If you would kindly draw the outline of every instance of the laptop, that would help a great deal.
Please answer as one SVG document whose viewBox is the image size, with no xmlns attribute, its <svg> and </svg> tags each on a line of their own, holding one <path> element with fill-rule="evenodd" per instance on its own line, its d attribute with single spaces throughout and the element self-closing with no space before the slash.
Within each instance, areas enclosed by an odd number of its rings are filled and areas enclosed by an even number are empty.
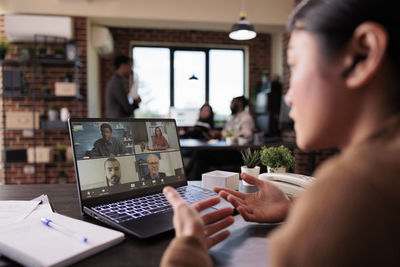
<svg viewBox="0 0 400 267">
<path fill-rule="evenodd" d="M 79 118 L 70 118 L 68 123 L 73 154 L 81 212 L 124 232 L 142 238 L 147 238 L 173 229 L 172 219 L 173 215 L 172 208 L 162 193 L 163 187 L 167 185 L 174 187 L 187 202 L 192 203 L 218 195 L 213 192 L 187 183 L 185 176 L 176 124 L 174 119 L 139 119 L 127 118 L 123 119 Z M 227 201 L 221 199 L 222 203 L 212 208 L 216 209 L 231 206 Z"/>
</svg>

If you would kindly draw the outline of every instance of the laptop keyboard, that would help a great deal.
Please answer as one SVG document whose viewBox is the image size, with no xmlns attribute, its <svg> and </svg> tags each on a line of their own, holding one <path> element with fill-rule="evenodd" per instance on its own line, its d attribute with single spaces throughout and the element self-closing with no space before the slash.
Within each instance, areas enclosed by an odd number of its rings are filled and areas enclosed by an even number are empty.
<svg viewBox="0 0 400 267">
<path fill-rule="evenodd" d="M 167 211 L 173 209 L 162 193 L 149 195 L 140 197 L 98 206 L 93 207 L 92 209 L 115 222 L 119 223 L 149 215 Z M 176 189 L 177 191 L 184 200 L 190 204 L 192 204 L 200 200 L 206 199 L 217 195 L 215 192 L 198 187 L 190 186 L 184 186 Z"/>
</svg>

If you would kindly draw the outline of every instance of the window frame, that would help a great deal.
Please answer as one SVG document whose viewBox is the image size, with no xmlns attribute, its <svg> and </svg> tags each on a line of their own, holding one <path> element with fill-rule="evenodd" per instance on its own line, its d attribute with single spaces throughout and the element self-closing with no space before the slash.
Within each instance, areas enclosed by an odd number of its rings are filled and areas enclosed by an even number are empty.
<svg viewBox="0 0 400 267">
<path fill-rule="evenodd" d="M 169 84 L 170 92 L 170 107 L 174 107 L 174 51 L 200 51 L 205 52 L 205 96 L 205 101 L 209 103 L 210 87 L 210 75 L 209 71 L 210 69 L 209 50 L 241 50 L 243 53 L 243 71 L 244 75 L 243 80 L 243 88 L 244 96 L 248 98 L 249 96 L 249 52 L 248 46 L 234 45 L 224 45 L 198 44 L 181 44 L 171 43 L 153 42 L 131 41 L 130 44 L 130 57 L 133 58 L 133 48 L 136 47 L 163 48 L 168 48 L 170 51 L 170 86 Z"/>
</svg>

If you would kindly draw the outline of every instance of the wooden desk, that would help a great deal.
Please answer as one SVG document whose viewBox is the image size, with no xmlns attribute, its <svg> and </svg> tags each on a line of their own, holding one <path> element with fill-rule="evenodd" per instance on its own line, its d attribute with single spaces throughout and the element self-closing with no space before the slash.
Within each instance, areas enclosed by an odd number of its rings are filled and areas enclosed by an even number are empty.
<svg viewBox="0 0 400 267">
<path fill-rule="evenodd" d="M 211 250 L 210 253 L 215 260 L 217 266 L 250 266 L 249 264 L 243 265 L 245 260 L 250 261 L 252 267 L 259 266 L 265 266 L 265 234 L 275 225 L 271 224 L 255 224 L 244 222 L 241 216 L 236 216 L 234 225 L 230 227 L 232 234 L 228 239 Z M 127 235 L 125 240 L 119 244 L 95 255 L 78 262 L 73 266 L 158 266 L 164 251 L 175 234 L 172 231 L 147 240 L 143 240 Z M 83 217 L 80 212 L 76 186 L 75 184 L 45 184 L 41 185 L 0 185 L 0 200 L 30 200 L 42 194 L 47 194 L 55 209 L 58 213 L 97 224 L 102 225 L 93 219 L 85 216 Z M 16 264 L 4 257 L 0 257 L 0 266 L 16 266 Z M 254 258 L 254 253 L 258 254 L 260 258 Z M 251 251 L 247 250 L 250 245 Z M 248 242 L 254 239 L 254 242 Z"/>
</svg>

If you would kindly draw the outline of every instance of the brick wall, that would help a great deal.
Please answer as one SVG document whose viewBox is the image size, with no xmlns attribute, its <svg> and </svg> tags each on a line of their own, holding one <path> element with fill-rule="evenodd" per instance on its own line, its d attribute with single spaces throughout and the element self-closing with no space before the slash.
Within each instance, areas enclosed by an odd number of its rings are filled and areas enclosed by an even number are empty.
<svg viewBox="0 0 400 267">
<path fill-rule="evenodd" d="M 13 111 L 25 111 L 32 112 L 33 108 L 40 113 L 41 120 L 47 120 L 47 111 L 51 106 L 64 107 L 68 108 L 72 116 L 86 117 L 87 113 L 86 52 L 87 20 L 82 17 L 73 17 L 73 23 L 75 40 L 79 48 L 79 61 L 83 64 L 79 71 L 79 81 L 80 93 L 83 97 L 83 100 L 78 100 L 74 98 L 56 98 L 52 99 L 38 98 L 34 100 L 30 97 L 4 98 L 4 109 L 6 112 Z M 9 184 L 32 183 L 74 183 L 75 181 L 73 162 L 54 162 L 46 164 L 7 163 L 4 167 L 2 175 L 2 182 Z M 35 146 L 48 146 L 55 147 L 58 145 L 65 145 L 70 146 L 68 130 L 35 130 L 34 137 L 25 137 L 22 130 L 10 130 L 6 129 L 5 134 L 6 139 L 5 148 L 26 148 Z M 55 64 L 46 65 L 42 64 L 40 68 L 35 71 L 34 76 L 34 80 L 32 80 L 32 67 L 28 65 L 25 72 L 28 83 L 29 92 L 42 93 L 43 86 L 49 86 L 51 89 L 51 94 L 54 94 L 54 83 L 57 81 L 63 81 L 66 75 L 74 73 L 74 66 Z M 32 47 L 33 43 L 17 43 L 11 45 L 7 58 L 17 60 L 22 47 Z M 0 34 L 3 34 L 3 16 L 0 16 Z M 28 167 L 34 168 L 35 172 L 30 174 L 24 172 Z M 1 118 L 3 115 L 3 108 L 1 108 Z M 2 132 L 1 140 L 3 140 L 4 130 Z"/>
<path fill-rule="evenodd" d="M 259 34 L 255 39 L 247 41 L 237 41 L 229 39 L 227 32 L 201 31 L 177 30 L 143 29 L 129 28 L 109 28 L 114 38 L 115 55 L 130 55 L 131 49 L 131 41 L 139 41 L 159 43 L 177 44 L 210 45 L 244 45 L 248 47 L 249 51 L 249 88 L 252 88 L 261 78 L 262 70 L 271 70 L 271 36 L 268 34 Z M 105 101 L 104 98 L 106 84 L 111 77 L 114 71 L 113 62 L 113 58 L 101 59 L 100 67 L 101 73 L 101 79 L 100 83 L 102 100 L 102 114 L 104 114 Z"/>
<path fill-rule="evenodd" d="M 294 172 L 300 174 L 311 175 L 317 167 L 327 159 L 334 155 L 338 153 L 338 149 L 325 149 L 314 151 L 309 152 L 305 152 L 301 150 L 297 147 L 293 148 L 293 153 L 296 159 L 296 166 Z M 283 66 L 283 92 L 287 94 L 290 84 L 289 82 L 290 78 L 290 74 L 287 62 L 286 50 L 288 45 L 289 37 L 286 33 L 284 37 Z M 285 131 L 282 133 L 282 137 L 285 142 L 295 143 L 296 137 L 295 131 Z M 295 5 L 301 2 L 301 0 L 293 0 Z"/>
</svg>

